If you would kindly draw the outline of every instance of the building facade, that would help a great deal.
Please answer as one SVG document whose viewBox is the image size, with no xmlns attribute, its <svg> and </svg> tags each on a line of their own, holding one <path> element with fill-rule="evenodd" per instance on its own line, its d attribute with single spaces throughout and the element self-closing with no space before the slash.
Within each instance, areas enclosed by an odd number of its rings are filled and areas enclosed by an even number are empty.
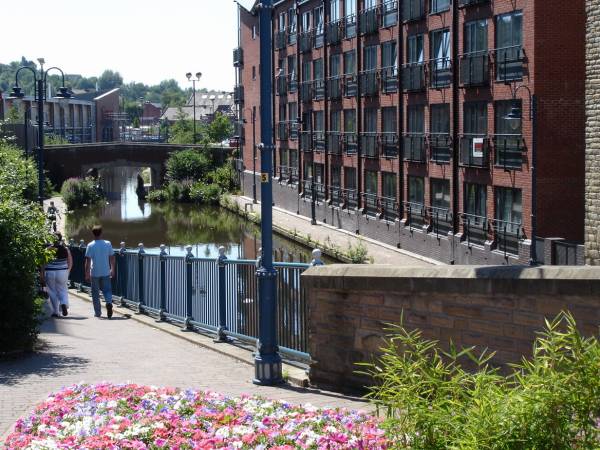
<svg viewBox="0 0 600 450">
<path fill-rule="evenodd" d="M 554 263 L 555 242 L 583 242 L 584 192 L 584 113 L 585 59 L 584 44 L 585 6 L 583 0 L 567 2 L 556 0 L 284 0 L 275 3 L 273 14 L 273 98 L 275 142 L 274 197 L 276 205 L 309 217 L 312 213 L 311 202 L 315 200 L 316 219 L 447 263 L 464 264 L 525 264 L 533 257 L 541 262 Z M 247 137 L 248 109 L 258 108 L 258 50 L 256 10 L 240 9 L 240 48 L 233 53 L 238 79 L 235 91 Z M 243 148 L 244 192 L 250 196 L 259 165 L 246 138 Z"/>
</svg>

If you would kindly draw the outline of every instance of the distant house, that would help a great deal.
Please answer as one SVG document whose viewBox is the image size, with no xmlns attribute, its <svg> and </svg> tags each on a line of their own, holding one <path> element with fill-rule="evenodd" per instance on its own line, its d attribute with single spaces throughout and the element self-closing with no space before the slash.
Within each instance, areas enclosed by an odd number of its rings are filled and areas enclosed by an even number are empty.
<svg viewBox="0 0 600 450">
<path fill-rule="evenodd" d="M 206 92 L 196 92 L 196 121 L 211 122 L 214 117 L 215 113 L 219 112 L 227 116 L 233 116 L 233 96 L 231 92 L 217 91 L 210 91 Z M 179 119 L 180 110 L 188 120 L 193 120 L 194 114 L 194 108 L 193 95 L 191 95 L 184 107 L 168 107 L 161 116 L 161 120 L 166 120 L 170 122 L 174 122 Z"/>
<path fill-rule="evenodd" d="M 146 101 L 143 105 L 143 112 L 140 121 L 142 125 L 150 125 L 158 123 L 163 113 L 162 106 L 160 103 L 155 103 Z"/>
</svg>

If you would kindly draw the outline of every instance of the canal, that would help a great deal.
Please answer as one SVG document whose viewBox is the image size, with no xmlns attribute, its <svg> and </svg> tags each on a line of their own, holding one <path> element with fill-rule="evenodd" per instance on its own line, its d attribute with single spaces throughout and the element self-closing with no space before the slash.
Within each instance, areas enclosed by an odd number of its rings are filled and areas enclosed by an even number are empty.
<svg viewBox="0 0 600 450">
<path fill-rule="evenodd" d="M 194 255 L 200 257 L 218 257 L 218 246 L 225 246 L 227 257 L 239 259 L 255 259 L 260 245 L 260 228 L 242 217 L 220 207 L 165 203 L 159 204 L 140 201 L 136 193 L 137 177 L 142 168 L 117 167 L 101 171 L 101 184 L 107 195 L 107 203 L 99 206 L 84 208 L 67 215 L 66 226 L 66 235 L 78 242 L 82 239 L 87 242 L 91 240 L 91 227 L 96 224 L 102 224 L 104 231 L 104 238 L 112 242 L 116 248 L 122 240 L 126 243 L 127 248 L 137 248 L 137 243 L 143 243 L 147 253 L 158 253 L 160 244 L 165 244 L 170 255 L 185 255 L 185 246 L 192 245 Z M 273 235 L 274 261 L 299 262 L 310 262 L 311 249 L 278 235 Z"/>
</svg>

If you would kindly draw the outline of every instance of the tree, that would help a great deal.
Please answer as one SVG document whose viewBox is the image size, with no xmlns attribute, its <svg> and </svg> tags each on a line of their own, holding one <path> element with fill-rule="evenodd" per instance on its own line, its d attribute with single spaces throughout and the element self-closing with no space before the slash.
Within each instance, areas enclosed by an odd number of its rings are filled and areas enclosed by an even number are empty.
<svg viewBox="0 0 600 450">
<path fill-rule="evenodd" d="M 103 90 L 112 89 L 123 86 L 123 79 L 121 75 L 117 72 L 110 70 L 105 70 L 102 74 L 98 80 L 99 89 Z"/>
<path fill-rule="evenodd" d="M 169 132 L 169 142 L 177 144 L 192 144 L 194 140 L 193 137 L 193 120 L 189 120 L 184 112 L 180 106 L 177 113 L 175 118 L 176 120 L 172 127 L 170 127 Z"/>
<path fill-rule="evenodd" d="M 217 112 L 213 120 L 208 127 L 207 132 L 207 137 L 210 143 L 218 143 L 222 141 L 227 138 L 231 137 L 233 133 L 233 125 L 230 119 L 226 116 L 219 112 Z"/>
</svg>

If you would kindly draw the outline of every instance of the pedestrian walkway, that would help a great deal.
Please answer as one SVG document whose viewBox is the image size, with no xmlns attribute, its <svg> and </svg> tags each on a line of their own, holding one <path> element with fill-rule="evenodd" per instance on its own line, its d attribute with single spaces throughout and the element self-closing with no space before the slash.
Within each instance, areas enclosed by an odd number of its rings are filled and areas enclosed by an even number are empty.
<svg viewBox="0 0 600 450">
<path fill-rule="evenodd" d="M 350 242 L 354 247 L 362 240 L 368 251 L 368 256 L 373 258 L 373 263 L 406 266 L 425 266 L 438 265 L 442 263 L 371 239 L 319 222 L 315 225 L 311 224 L 310 218 L 295 214 L 280 208 L 273 207 L 273 225 L 284 229 L 291 233 L 295 231 L 302 236 L 310 236 L 312 240 L 323 243 L 328 243 L 341 249 L 346 249 Z M 253 204 L 251 198 L 240 196 L 231 196 L 236 201 L 242 211 L 249 209 L 260 214 L 260 204 Z"/>
<path fill-rule="evenodd" d="M 34 405 L 44 400 L 48 394 L 65 386 L 81 382 L 94 383 L 105 381 L 116 383 L 131 382 L 138 384 L 212 390 L 232 396 L 238 396 L 245 393 L 302 404 L 308 403 L 321 407 L 342 407 L 361 410 L 369 409 L 368 403 L 338 394 L 287 386 L 279 387 L 259 387 L 251 383 L 253 368 L 247 364 L 194 344 L 132 319 L 118 312 L 133 313 L 129 310 L 117 308 L 117 315 L 111 320 L 93 318 L 92 304 L 71 295 L 69 317 L 49 320 L 43 324 L 41 338 L 42 348 L 34 354 L 15 360 L 0 362 L 0 445 L 4 435 L 18 418 L 31 410 Z"/>
<path fill-rule="evenodd" d="M 66 222 L 65 217 L 67 213 L 67 209 L 62 197 L 58 196 L 59 197 L 54 197 L 44 200 L 44 204 L 43 209 L 45 213 L 47 211 L 51 201 L 53 201 L 56 208 L 58 209 L 59 213 L 56 218 L 56 224 L 58 233 L 59 231 L 65 237 L 65 224 Z"/>
</svg>

